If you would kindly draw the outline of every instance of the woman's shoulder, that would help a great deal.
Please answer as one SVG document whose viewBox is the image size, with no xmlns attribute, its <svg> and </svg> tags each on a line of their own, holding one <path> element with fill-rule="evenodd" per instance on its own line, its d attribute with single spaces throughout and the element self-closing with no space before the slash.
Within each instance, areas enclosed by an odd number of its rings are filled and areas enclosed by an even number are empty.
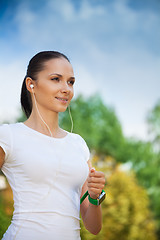
<svg viewBox="0 0 160 240">
<path fill-rule="evenodd" d="M 80 142 L 78 143 L 83 146 L 88 148 L 87 144 L 85 140 L 80 134 L 74 133 L 69 133 L 74 141 Z"/>
<path fill-rule="evenodd" d="M 0 141 L 1 141 L 5 139 L 8 140 L 6 139 L 10 139 L 12 134 L 11 135 L 12 129 L 13 127 L 14 129 L 17 124 L 13 123 L 2 123 L 4 124 L 0 124 Z"/>
<path fill-rule="evenodd" d="M 86 142 L 85 141 L 82 136 L 77 133 L 72 133 L 74 132 L 70 133 L 68 131 L 68 134 L 74 139 L 82 142 Z"/>
<path fill-rule="evenodd" d="M 1 124 L 0 127 L 0 145 L 3 150 L 4 150 L 6 157 L 5 155 L 5 159 L 7 159 L 12 150 L 12 138 L 11 127 L 10 129 L 11 125 L 13 128 L 14 124 L 4 123 L 5 124 Z"/>
<path fill-rule="evenodd" d="M 21 122 L 17 122 L 15 123 L 4 123 L 0 124 L 0 129 L 14 128 L 19 127 L 20 124 L 21 126 Z"/>
<path fill-rule="evenodd" d="M 1 134 L 6 133 L 7 130 L 8 132 L 9 128 L 9 124 L 5 123 L 1 124 L 0 125 L 0 137 L 1 135 Z"/>
<path fill-rule="evenodd" d="M 11 126 L 16 126 L 20 124 L 21 124 L 21 122 L 17 122 L 15 123 L 2 123 L 1 122 L 0 127 Z"/>
</svg>

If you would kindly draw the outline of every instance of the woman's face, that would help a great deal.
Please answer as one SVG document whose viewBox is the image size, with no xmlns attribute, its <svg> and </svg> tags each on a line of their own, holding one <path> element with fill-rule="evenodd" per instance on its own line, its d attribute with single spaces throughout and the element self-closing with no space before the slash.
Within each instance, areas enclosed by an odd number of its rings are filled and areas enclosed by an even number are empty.
<svg viewBox="0 0 160 240">
<path fill-rule="evenodd" d="M 37 75 L 37 81 L 34 82 L 34 91 L 37 102 L 41 109 L 57 112 L 64 112 L 69 104 L 72 98 L 74 93 L 73 89 L 73 85 L 75 81 L 74 74 L 71 64 L 64 58 L 58 58 L 56 59 L 52 59 L 47 61 L 44 66 L 45 66 L 43 70 Z"/>
</svg>

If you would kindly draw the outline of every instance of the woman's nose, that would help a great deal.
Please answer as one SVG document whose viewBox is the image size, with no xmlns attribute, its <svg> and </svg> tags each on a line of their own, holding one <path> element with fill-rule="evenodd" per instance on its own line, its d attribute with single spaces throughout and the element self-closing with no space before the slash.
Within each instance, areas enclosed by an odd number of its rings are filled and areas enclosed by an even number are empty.
<svg viewBox="0 0 160 240">
<path fill-rule="evenodd" d="M 68 84 L 69 83 L 63 83 L 61 87 L 61 92 L 65 93 L 69 93 L 70 92 L 70 88 Z"/>
</svg>

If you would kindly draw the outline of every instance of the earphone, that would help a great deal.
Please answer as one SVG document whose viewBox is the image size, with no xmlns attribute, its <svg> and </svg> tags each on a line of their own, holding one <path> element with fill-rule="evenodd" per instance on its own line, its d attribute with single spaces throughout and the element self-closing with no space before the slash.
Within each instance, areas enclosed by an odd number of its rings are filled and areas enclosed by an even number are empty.
<svg viewBox="0 0 160 240">
<path fill-rule="evenodd" d="M 33 89 L 34 87 L 34 85 L 32 84 L 30 84 L 30 88 Z"/>
</svg>

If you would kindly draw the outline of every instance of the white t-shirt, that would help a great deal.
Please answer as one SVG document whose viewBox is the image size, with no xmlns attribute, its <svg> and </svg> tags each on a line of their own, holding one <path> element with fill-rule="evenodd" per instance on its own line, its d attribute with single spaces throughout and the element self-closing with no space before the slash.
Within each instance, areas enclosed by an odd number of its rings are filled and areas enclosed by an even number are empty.
<svg viewBox="0 0 160 240">
<path fill-rule="evenodd" d="M 5 124 L 0 127 L 0 145 L 5 152 L 5 161 L 1 169 L 7 178 L 13 192 L 14 204 L 14 210 L 12 222 L 3 239 L 26 240 L 30 239 L 39 240 L 43 239 L 50 240 L 54 239 L 59 240 L 71 239 L 74 240 L 80 239 L 79 234 L 79 223 L 80 201 L 81 190 L 84 183 L 87 178 L 89 171 L 87 162 L 89 159 L 89 150 L 83 138 L 76 134 L 67 132 L 66 136 L 62 138 L 54 138 L 47 136 L 32 129 L 20 122 L 15 124 Z"/>
</svg>

